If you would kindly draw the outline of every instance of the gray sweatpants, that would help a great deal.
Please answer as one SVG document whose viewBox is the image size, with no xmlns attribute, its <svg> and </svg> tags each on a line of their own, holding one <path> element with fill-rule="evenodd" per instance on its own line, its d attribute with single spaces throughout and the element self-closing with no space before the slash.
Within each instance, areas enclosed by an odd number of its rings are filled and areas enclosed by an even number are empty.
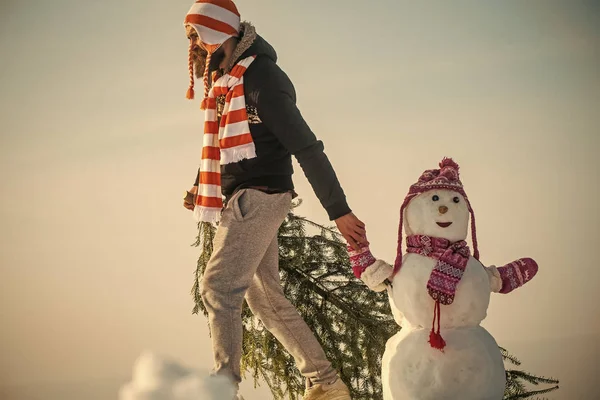
<svg viewBox="0 0 600 400">
<path fill-rule="evenodd" d="M 241 314 L 244 297 L 253 313 L 289 352 L 293 356 L 302 375 L 315 384 L 332 382 L 338 374 L 332 367 L 319 343 L 310 329 L 290 302 L 285 298 L 279 276 L 277 231 L 290 209 L 292 196 L 288 193 L 282 194 L 268 194 L 252 189 L 245 189 L 238 192 L 231 198 L 223 212 L 222 218 L 214 239 L 214 251 L 205 271 L 201 294 L 209 316 L 215 364 L 214 373 L 227 375 L 236 382 L 241 382 L 240 365 L 242 350 L 242 325 Z"/>
</svg>

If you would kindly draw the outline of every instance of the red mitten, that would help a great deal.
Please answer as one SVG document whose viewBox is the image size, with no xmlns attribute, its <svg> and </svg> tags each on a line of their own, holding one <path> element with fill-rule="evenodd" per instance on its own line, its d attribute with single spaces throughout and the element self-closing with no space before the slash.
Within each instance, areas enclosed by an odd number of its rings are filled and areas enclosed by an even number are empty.
<svg viewBox="0 0 600 400">
<path fill-rule="evenodd" d="M 529 258 L 522 258 L 504 266 L 497 268 L 499 274 L 502 282 L 502 287 L 499 292 L 505 294 L 509 293 L 515 289 L 522 286 L 533 278 L 537 274 L 538 266 L 534 260 Z"/>
<path fill-rule="evenodd" d="M 347 246 L 350 258 L 350 262 L 355 276 L 359 279 L 361 278 L 363 272 L 370 266 L 376 262 L 375 257 L 371 253 L 368 246 L 363 247 L 358 251 L 354 250 L 351 246 Z"/>
</svg>

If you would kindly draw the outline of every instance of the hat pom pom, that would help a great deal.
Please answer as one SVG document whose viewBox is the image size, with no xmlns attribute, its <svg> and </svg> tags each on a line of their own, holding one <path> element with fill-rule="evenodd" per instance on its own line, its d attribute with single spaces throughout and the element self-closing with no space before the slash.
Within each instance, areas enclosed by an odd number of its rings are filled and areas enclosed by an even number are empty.
<svg viewBox="0 0 600 400">
<path fill-rule="evenodd" d="M 441 161 L 439 165 L 440 169 L 442 169 L 448 167 L 458 170 L 459 168 L 459 166 L 452 158 L 444 157 L 442 161 Z"/>
<path fill-rule="evenodd" d="M 459 178 L 459 165 L 450 158 L 444 158 L 439 165 L 440 166 L 439 175 L 444 177 L 450 181 L 457 181 Z"/>
</svg>

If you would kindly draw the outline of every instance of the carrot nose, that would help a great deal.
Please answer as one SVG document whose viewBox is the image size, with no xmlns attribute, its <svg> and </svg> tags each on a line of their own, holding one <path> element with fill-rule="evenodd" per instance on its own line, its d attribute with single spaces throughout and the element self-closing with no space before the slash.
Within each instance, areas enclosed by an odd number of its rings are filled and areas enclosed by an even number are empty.
<svg viewBox="0 0 600 400">
<path fill-rule="evenodd" d="M 439 209 L 440 214 L 444 214 L 448 211 L 448 207 L 444 206 L 440 206 Z"/>
</svg>

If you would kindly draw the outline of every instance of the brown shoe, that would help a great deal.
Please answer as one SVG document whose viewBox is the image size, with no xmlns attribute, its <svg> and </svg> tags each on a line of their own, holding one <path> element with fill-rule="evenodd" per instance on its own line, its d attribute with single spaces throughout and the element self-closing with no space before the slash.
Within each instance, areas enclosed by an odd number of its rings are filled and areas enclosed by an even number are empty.
<svg viewBox="0 0 600 400">
<path fill-rule="evenodd" d="M 348 388 L 340 378 L 331 383 L 327 384 L 317 384 L 307 388 L 304 396 L 302 400 L 351 400 L 350 392 Z"/>
</svg>

